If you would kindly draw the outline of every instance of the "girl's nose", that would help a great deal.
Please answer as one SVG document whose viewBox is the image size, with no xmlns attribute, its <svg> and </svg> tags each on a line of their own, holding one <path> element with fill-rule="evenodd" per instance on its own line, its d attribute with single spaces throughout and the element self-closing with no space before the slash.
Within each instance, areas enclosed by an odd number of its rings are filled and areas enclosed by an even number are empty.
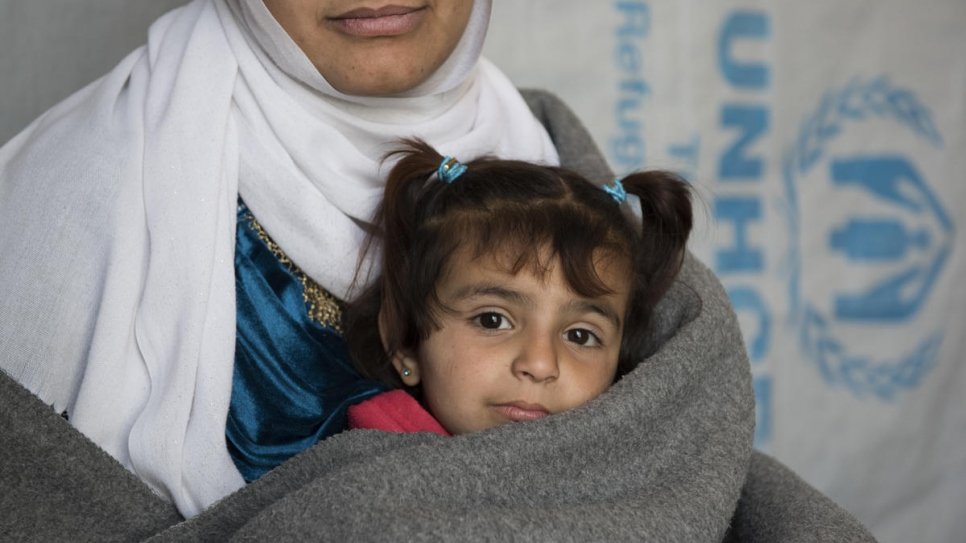
<svg viewBox="0 0 966 543">
<path fill-rule="evenodd" d="M 512 366 L 513 374 L 521 379 L 527 379 L 537 382 L 548 382 L 556 380 L 559 376 L 559 370 L 557 346 L 556 342 L 546 334 L 534 334 L 523 340 L 527 343 L 522 346 Z"/>
</svg>

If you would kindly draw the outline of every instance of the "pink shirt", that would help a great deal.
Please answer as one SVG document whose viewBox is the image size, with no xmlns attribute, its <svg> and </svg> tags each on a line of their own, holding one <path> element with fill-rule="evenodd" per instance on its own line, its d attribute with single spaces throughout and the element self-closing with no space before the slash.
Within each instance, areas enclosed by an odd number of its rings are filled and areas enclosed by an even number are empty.
<svg viewBox="0 0 966 543">
<path fill-rule="evenodd" d="M 348 421 L 350 429 L 373 429 L 391 432 L 407 433 L 416 432 L 429 432 L 444 436 L 451 436 L 440 423 L 409 394 L 405 390 L 398 389 L 380 394 L 358 404 L 348 407 Z"/>
</svg>

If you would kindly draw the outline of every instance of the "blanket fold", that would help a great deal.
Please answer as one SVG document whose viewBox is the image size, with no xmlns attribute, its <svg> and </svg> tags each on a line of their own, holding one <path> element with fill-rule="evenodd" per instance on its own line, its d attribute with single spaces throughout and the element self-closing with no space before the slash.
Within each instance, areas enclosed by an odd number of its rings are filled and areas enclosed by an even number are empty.
<svg viewBox="0 0 966 543">
<path fill-rule="evenodd" d="M 146 538 L 182 520 L 175 507 L 156 496 L 146 485 L 27 390 L 0 371 L 0 541 L 134 541 Z"/>
</svg>

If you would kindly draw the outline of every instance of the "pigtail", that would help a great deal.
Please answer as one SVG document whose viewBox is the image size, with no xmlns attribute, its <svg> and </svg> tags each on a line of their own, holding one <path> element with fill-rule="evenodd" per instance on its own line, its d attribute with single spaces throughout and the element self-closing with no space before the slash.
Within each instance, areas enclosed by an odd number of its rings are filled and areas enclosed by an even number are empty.
<svg viewBox="0 0 966 543">
<path fill-rule="evenodd" d="M 679 176 L 670 172 L 657 170 L 630 174 L 621 181 L 627 193 L 637 196 L 640 206 L 642 255 L 652 260 L 652 281 L 669 287 L 680 268 L 685 253 L 685 249 L 693 224 L 693 215 L 691 201 L 691 192 L 689 183 Z"/>
<path fill-rule="evenodd" d="M 413 290 L 403 283 L 409 269 L 418 264 L 411 261 L 413 234 L 419 226 L 421 209 L 417 202 L 426 197 L 425 192 L 439 188 L 426 182 L 436 171 L 443 157 L 421 139 L 402 140 L 399 148 L 387 154 L 384 159 L 399 158 L 387 177 L 383 201 L 377 210 L 373 220 L 374 230 L 367 236 L 357 269 L 355 282 L 359 283 L 365 257 L 373 252 L 375 237 L 381 238 L 381 255 L 383 266 L 380 278 L 349 305 L 344 313 L 343 323 L 348 350 L 357 368 L 364 376 L 397 387 L 403 386 L 389 359 L 391 353 L 407 345 L 416 345 L 419 332 L 405 313 L 412 303 L 407 297 Z"/>
<path fill-rule="evenodd" d="M 686 251 L 686 246 L 693 224 L 693 217 L 690 184 L 681 177 L 671 172 L 655 170 L 630 174 L 621 181 L 627 193 L 636 196 L 640 202 L 641 220 L 639 231 L 639 248 L 636 252 L 635 277 L 634 283 L 637 290 L 632 297 L 627 322 L 630 330 L 651 330 L 651 321 L 655 307 L 671 287 L 682 266 Z M 623 372 L 629 371 L 640 358 L 650 340 L 650 333 L 625 333 L 621 351 L 621 364 Z"/>
</svg>

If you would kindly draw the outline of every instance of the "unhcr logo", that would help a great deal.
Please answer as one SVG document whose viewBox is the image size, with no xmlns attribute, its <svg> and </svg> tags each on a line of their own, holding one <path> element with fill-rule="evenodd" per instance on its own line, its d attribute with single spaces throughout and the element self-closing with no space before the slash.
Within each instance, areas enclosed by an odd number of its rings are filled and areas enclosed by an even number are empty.
<svg viewBox="0 0 966 543">
<path fill-rule="evenodd" d="M 827 383 L 844 386 L 857 396 L 893 400 L 901 391 L 916 388 L 936 362 L 943 330 L 924 330 L 915 323 L 948 259 L 954 235 L 954 224 L 917 164 L 944 147 L 929 110 L 912 91 L 894 86 L 885 76 L 869 80 L 859 80 L 825 93 L 816 110 L 803 121 L 796 140 L 783 156 L 784 195 L 790 238 L 787 265 L 790 307 L 801 348 Z M 895 349 L 896 337 L 904 338 L 903 352 Z"/>
</svg>

